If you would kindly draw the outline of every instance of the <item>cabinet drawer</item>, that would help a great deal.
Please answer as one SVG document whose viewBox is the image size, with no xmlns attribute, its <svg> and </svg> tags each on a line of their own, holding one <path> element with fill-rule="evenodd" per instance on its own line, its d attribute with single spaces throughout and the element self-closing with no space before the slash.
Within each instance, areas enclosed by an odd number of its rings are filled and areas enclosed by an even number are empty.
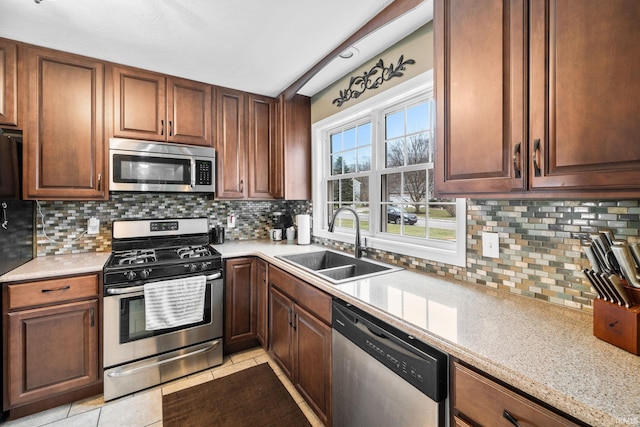
<svg viewBox="0 0 640 427">
<path fill-rule="evenodd" d="M 42 305 L 67 301 L 96 296 L 98 293 L 98 275 L 87 275 L 25 283 L 8 285 L 8 305 L 9 310 L 32 306 Z"/>
<path fill-rule="evenodd" d="M 275 267 L 269 268 L 269 283 L 276 287 L 285 293 L 298 304 L 304 307 L 329 325 L 331 322 L 331 296 L 320 290 Z"/>
<path fill-rule="evenodd" d="M 453 362 L 453 376 L 452 405 L 464 419 L 481 426 L 507 426 L 514 425 L 506 419 L 510 416 L 522 425 L 543 427 L 564 426 L 577 426 L 573 422 L 502 386 L 478 373 Z"/>
</svg>

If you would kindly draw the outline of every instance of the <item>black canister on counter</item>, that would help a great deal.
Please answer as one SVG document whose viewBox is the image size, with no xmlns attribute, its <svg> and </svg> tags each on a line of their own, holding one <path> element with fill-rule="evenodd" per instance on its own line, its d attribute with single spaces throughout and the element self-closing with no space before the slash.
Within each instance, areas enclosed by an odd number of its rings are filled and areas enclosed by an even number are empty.
<svg viewBox="0 0 640 427">
<path fill-rule="evenodd" d="M 213 244 L 223 244 L 225 241 L 225 230 L 223 226 L 222 225 L 218 225 L 216 226 L 210 230 L 210 243 Z"/>
</svg>

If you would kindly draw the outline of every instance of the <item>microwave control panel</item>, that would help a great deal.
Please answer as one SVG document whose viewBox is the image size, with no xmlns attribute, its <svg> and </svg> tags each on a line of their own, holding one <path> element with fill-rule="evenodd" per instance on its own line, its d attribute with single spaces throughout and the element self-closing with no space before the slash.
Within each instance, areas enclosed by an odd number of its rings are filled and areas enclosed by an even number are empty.
<svg viewBox="0 0 640 427">
<path fill-rule="evenodd" d="M 212 180 L 213 162 L 205 160 L 196 160 L 196 185 L 212 185 Z"/>
</svg>

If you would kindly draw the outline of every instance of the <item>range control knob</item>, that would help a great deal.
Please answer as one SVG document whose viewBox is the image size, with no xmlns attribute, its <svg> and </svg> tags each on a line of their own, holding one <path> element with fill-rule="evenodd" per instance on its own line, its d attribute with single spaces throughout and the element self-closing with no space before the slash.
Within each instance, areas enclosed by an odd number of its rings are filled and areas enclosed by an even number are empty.
<svg viewBox="0 0 640 427">
<path fill-rule="evenodd" d="M 144 279 L 148 278 L 150 274 L 150 270 L 146 269 L 145 269 L 140 272 L 140 277 Z"/>
<path fill-rule="evenodd" d="M 190 272 L 194 272 L 197 271 L 198 267 L 198 265 L 194 263 L 195 264 L 190 264 L 189 266 L 189 270 Z"/>
<path fill-rule="evenodd" d="M 134 280 L 136 277 L 137 276 L 135 271 L 129 271 L 125 273 L 127 279 L 130 280 Z"/>
</svg>

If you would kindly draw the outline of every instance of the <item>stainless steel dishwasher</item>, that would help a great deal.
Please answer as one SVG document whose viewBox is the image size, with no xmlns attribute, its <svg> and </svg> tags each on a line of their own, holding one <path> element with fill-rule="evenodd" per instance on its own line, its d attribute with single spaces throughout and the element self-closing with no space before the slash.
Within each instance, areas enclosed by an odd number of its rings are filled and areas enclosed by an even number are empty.
<svg viewBox="0 0 640 427">
<path fill-rule="evenodd" d="M 422 426 L 427 427 L 447 425 L 448 379 L 448 355 L 373 317 L 363 311 L 340 300 L 334 300 L 332 312 L 333 318 L 332 343 L 332 427 L 383 427 L 394 426 L 405 427 Z"/>
</svg>

